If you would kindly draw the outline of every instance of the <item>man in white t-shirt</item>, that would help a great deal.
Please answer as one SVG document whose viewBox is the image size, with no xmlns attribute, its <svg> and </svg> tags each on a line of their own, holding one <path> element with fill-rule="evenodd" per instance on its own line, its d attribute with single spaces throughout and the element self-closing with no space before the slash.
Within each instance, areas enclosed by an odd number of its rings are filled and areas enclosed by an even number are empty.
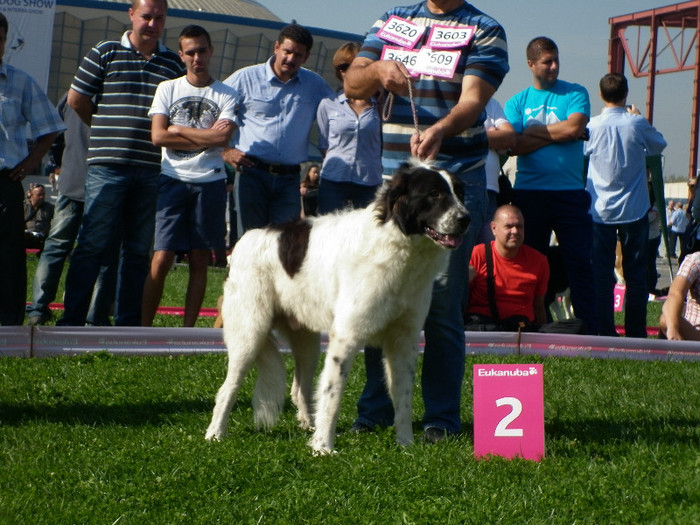
<svg viewBox="0 0 700 525">
<path fill-rule="evenodd" d="M 211 250 L 225 248 L 226 171 L 221 153 L 233 135 L 236 98 L 235 90 L 210 76 L 209 64 L 213 51 L 209 34 L 201 26 L 191 25 L 183 29 L 179 38 L 179 54 L 186 67 L 186 75 L 177 79 L 163 82 L 157 88 L 149 115 L 152 119 L 152 142 L 162 148 L 162 155 L 156 219 L 154 250 L 150 271 L 144 287 L 142 311 L 142 326 L 151 326 L 162 295 L 165 278 L 172 265 L 176 251 L 188 253 L 190 270 L 185 302 L 184 326 L 194 326 L 206 291 L 207 271 Z"/>
</svg>

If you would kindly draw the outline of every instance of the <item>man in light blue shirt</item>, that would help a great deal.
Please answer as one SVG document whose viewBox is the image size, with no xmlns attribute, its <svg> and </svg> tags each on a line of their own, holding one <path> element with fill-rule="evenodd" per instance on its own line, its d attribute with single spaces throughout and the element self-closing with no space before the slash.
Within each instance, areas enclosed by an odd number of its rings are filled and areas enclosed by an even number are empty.
<svg viewBox="0 0 700 525">
<path fill-rule="evenodd" d="M 313 42 L 310 32 L 296 23 L 283 28 L 274 46 L 274 55 L 266 62 L 238 70 L 223 82 L 235 88 L 240 98 L 237 116 L 238 131 L 233 140 L 233 147 L 224 151 L 224 160 L 237 168 L 236 186 L 237 208 L 240 214 L 239 227 L 242 233 L 250 229 L 284 222 L 300 216 L 300 163 L 307 161 L 308 139 L 320 100 L 336 96 L 329 85 L 318 75 L 301 67 L 308 59 Z"/>
<path fill-rule="evenodd" d="M 592 199 L 590 211 L 593 219 L 593 271 L 600 335 L 615 336 L 613 288 L 616 244 L 619 237 L 621 243 L 623 271 L 626 287 L 625 334 L 630 337 L 646 337 L 646 309 L 648 294 L 646 283 L 646 260 L 649 225 L 647 214 L 650 207 L 645 157 L 660 154 L 666 146 L 663 136 L 642 116 L 635 106 L 626 106 L 628 91 L 627 79 L 622 75 L 611 73 L 604 76 L 600 82 L 600 95 L 605 105 L 602 114 L 592 118 L 588 126 L 590 136 L 584 147 L 584 152 L 589 158 L 587 189 Z"/>
<path fill-rule="evenodd" d="M 2 62 L 9 26 L 6 17 L 0 12 L 0 96 L 2 103 L 0 114 L 0 210 L 0 325 L 5 326 L 21 325 L 24 321 L 27 278 L 24 230 L 24 191 L 22 181 L 27 175 L 34 173 L 59 132 L 65 130 L 65 125 L 45 94 L 31 77 L 22 71 Z M 36 140 L 30 149 L 27 142 L 30 137 Z"/>
</svg>

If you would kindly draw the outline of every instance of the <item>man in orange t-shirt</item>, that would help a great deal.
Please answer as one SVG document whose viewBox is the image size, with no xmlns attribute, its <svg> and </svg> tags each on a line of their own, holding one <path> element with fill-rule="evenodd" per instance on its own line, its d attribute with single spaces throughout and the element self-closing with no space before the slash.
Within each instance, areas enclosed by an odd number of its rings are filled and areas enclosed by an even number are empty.
<svg viewBox="0 0 700 525">
<path fill-rule="evenodd" d="M 549 268 L 546 256 L 524 244 L 524 222 L 523 215 L 517 207 L 505 204 L 497 209 L 491 223 L 491 227 L 495 240 L 491 242 L 493 264 L 495 303 L 499 319 L 507 327 L 509 320 L 526 318 L 530 324 L 543 325 L 546 321 L 546 316 L 544 300 L 549 278 Z M 484 322 L 494 321 L 488 297 L 486 252 L 484 243 L 474 247 L 471 255 L 469 271 L 470 283 L 469 302 L 466 309 L 465 318 L 476 316 Z"/>
</svg>

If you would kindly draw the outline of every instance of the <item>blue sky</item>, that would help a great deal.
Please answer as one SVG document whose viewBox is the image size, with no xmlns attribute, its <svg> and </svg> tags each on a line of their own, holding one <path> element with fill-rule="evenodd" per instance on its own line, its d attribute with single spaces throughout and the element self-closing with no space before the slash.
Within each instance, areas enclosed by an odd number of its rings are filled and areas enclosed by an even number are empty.
<svg viewBox="0 0 700 525">
<path fill-rule="evenodd" d="M 534 36 L 545 35 L 554 39 L 560 47 L 561 70 L 560 78 L 582 84 L 589 90 L 593 114 L 599 113 L 601 106 L 597 86 L 600 77 L 607 72 L 608 41 L 610 32 L 609 18 L 629 13 L 675 3 L 643 0 L 590 0 L 583 2 L 571 0 L 486 0 L 473 2 L 475 6 L 498 20 L 505 28 L 508 35 L 511 70 L 496 96 L 502 103 L 530 83 L 530 74 L 525 62 L 524 51 L 528 41 Z M 395 5 L 410 4 L 413 0 L 305 0 L 298 2 L 291 0 L 257 0 L 283 20 L 288 21 L 295 19 L 302 25 L 363 34 L 380 14 Z M 689 162 L 690 111 L 693 76 L 692 71 L 657 77 L 654 124 L 664 135 L 669 145 L 665 152 L 665 170 L 667 174 L 687 175 Z M 634 80 L 626 69 L 631 91 L 628 102 L 637 104 L 643 114 L 647 87 L 646 79 Z"/>
</svg>

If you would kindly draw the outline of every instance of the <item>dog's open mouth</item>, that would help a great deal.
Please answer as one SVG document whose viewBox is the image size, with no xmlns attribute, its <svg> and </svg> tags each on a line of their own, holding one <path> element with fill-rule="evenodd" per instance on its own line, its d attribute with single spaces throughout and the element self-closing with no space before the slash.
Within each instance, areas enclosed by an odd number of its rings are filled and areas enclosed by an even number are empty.
<svg viewBox="0 0 700 525">
<path fill-rule="evenodd" d="M 455 234 L 446 234 L 440 233 L 428 226 L 425 226 L 425 234 L 433 240 L 438 244 L 448 249 L 454 249 L 458 248 L 461 244 L 463 240 L 463 236 Z"/>
</svg>

